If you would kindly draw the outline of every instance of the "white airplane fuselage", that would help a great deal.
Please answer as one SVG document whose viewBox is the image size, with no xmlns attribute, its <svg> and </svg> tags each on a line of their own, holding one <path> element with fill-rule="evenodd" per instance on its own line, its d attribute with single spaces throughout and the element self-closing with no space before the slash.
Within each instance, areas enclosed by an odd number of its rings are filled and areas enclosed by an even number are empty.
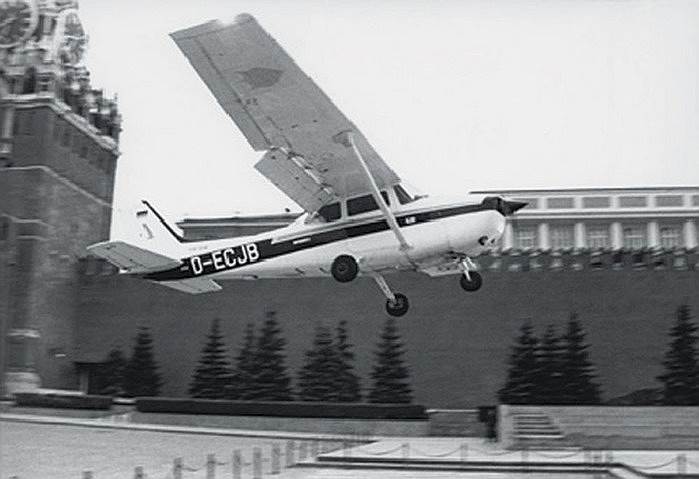
<svg viewBox="0 0 699 479">
<path fill-rule="evenodd" d="M 227 279 L 288 278 L 330 276 L 330 262 L 340 255 L 350 255 L 357 260 L 360 274 L 383 274 L 401 270 L 420 270 L 445 264 L 459 257 L 474 257 L 493 247 L 504 233 L 506 217 L 496 209 L 483 207 L 484 195 L 469 195 L 457 199 L 423 197 L 404 205 L 391 208 L 410 247 L 402 250 L 381 212 L 377 210 L 330 222 L 310 221 L 305 214 L 288 226 L 256 235 L 217 240 L 182 243 L 181 266 L 170 270 L 147 274 L 146 278 L 158 281 L 167 281 L 200 277 Z"/>
</svg>

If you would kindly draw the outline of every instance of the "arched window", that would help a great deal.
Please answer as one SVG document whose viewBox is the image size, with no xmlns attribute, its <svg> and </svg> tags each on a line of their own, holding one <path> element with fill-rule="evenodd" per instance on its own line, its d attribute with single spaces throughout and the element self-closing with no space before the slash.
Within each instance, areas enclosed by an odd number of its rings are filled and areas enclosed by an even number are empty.
<svg viewBox="0 0 699 479">
<path fill-rule="evenodd" d="M 29 68 L 26 73 L 24 78 L 22 90 L 22 94 L 28 94 L 36 92 L 36 85 L 37 81 L 36 74 L 36 70 L 33 68 Z"/>
</svg>

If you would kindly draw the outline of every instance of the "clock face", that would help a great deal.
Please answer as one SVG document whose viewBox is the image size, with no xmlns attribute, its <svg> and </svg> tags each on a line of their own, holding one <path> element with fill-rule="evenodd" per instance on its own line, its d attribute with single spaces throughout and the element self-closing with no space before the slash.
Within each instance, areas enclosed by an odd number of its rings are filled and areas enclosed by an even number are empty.
<svg viewBox="0 0 699 479">
<path fill-rule="evenodd" d="M 32 33 L 36 27 L 38 18 L 38 13 L 35 4 L 33 0 L 0 0 L 0 48 L 8 48 L 14 46 L 27 39 Z"/>
</svg>

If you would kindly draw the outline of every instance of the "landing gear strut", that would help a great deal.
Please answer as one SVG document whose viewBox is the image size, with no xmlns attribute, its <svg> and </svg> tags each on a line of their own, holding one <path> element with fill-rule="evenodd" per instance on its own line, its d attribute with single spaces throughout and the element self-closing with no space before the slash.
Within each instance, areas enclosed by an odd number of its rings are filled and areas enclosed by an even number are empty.
<svg viewBox="0 0 699 479">
<path fill-rule="evenodd" d="M 393 293 L 383 277 L 382 275 L 376 274 L 372 276 L 379 287 L 386 297 L 386 310 L 388 314 L 395 317 L 399 317 L 405 315 L 409 308 L 408 298 L 404 295 L 400 293 Z"/>
<path fill-rule="evenodd" d="M 459 263 L 459 267 L 463 273 L 460 279 L 460 286 L 466 291 L 470 292 L 477 291 L 482 285 L 482 276 L 475 269 L 476 267 L 472 260 L 468 257 L 464 257 Z"/>
</svg>

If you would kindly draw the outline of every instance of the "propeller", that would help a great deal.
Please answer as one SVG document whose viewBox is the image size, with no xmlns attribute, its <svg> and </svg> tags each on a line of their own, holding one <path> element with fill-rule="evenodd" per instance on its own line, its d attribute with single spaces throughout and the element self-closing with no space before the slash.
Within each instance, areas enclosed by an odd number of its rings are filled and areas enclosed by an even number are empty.
<svg viewBox="0 0 699 479">
<path fill-rule="evenodd" d="M 510 216 L 514 214 L 514 213 L 528 205 L 527 202 L 511 200 L 504 200 L 503 198 L 500 211 L 504 216 Z"/>
</svg>

